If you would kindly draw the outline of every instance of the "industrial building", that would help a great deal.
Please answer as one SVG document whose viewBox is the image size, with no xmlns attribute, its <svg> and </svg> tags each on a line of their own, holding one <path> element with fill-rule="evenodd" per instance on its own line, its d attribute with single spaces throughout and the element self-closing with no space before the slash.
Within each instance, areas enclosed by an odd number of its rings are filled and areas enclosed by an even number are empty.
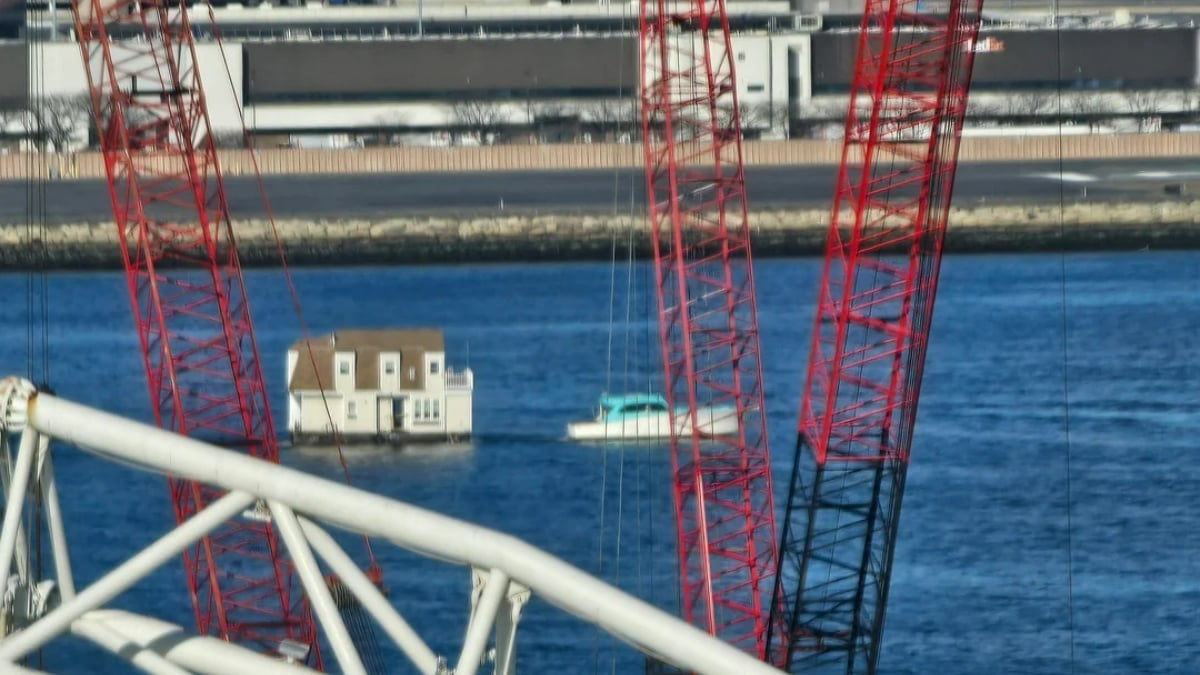
<svg viewBox="0 0 1200 675">
<path fill-rule="evenodd" d="M 629 140 L 637 135 L 635 96 L 639 76 L 636 4 L 504 5 L 489 3 L 453 6 L 430 1 L 427 6 L 224 6 L 212 10 L 224 44 L 217 44 L 207 11 L 195 11 L 194 30 L 211 41 L 200 46 L 197 63 L 204 79 L 213 128 L 219 133 L 240 132 L 242 123 L 265 143 L 303 145 L 386 143 L 437 144 Z M 970 114 L 974 126 L 1068 122 L 1084 125 L 1132 125 L 1137 131 L 1191 124 L 1200 112 L 1200 47 L 1195 26 L 1177 22 L 1149 22 L 1120 10 L 1083 17 L 1058 17 L 1051 27 L 1043 15 L 993 15 L 986 23 L 977 42 Z M 778 138 L 837 134 L 845 108 L 857 41 L 856 15 L 796 12 L 788 2 L 743 2 L 729 3 L 743 128 L 752 137 Z M 21 41 L 0 42 L 0 108 L 20 109 L 27 98 L 77 99 L 86 89 L 86 78 L 66 10 L 32 12 L 24 30 L 45 40 L 28 47 Z M 79 116 L 76 143 L 86 143 L 86 107 Z M 10 114 L 0 124 L 12 136 L 19 116 Z"/>
</svg>

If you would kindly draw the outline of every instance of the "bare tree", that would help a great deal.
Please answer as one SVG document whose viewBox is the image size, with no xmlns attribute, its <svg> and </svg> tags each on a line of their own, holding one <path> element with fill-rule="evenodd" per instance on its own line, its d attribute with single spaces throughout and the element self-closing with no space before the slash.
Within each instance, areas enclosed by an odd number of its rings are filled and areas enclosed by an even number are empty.
<svg viewBox="0 0 1200 675">
<path fill-rule="evenodd" d="M 469 131 L 478 133 L 482 141 L 489 133 L 493 133 L 499 129 L 505 117 L 503 108 L 499 104 L 475 100 L 459 101 L 453 105 L 452 112 L 456 124 Z"/>
<path fill-rule="evenodd" d="M 773 133 L 778 132 L 786 139 L 790 136 L 790 124 L 791 118 L 789 106 L 785 103 L 764 102 L 740 105 L 740 118 L 743 129 L 749 130 L 753 129 L 763 132 Z"/>
<path fill-rule="evenodd" d="M 1033 90 L 1021 92 L 1015 92 L 1005 98 L 1007 116 L 1014 117 L 1032 118 L 1047 112 L 1052 108 L 1054 99 L 1047 92 Z"/>
<path fill-rule="evenodd" d="M 556 119 L 578 115 L 569 105 L 560 101 L 540 101 L 531 99 L 526 101 L 526 115 L 529 123 L 534 124 L 539 120 Z"/>
<path fill-rule="evenodd" d="M 999 116 L 1001 112 L 1000 108 L 994 101 L 977 97 L 970 97 L 968 100 L 966 118 L 993 118 Z"/>
<path fill-rule="evenodd" d="M 407 127 L 410 121 L 407 114 L 398 110 L 393 110 L 380 114 L 372 120 L 379 129 L 397 129 Z"/>
<path fill-rule="evenodd" d="M 816 121 L 843 124 L 846 119 L 848 111 L 848 102 L 844 100 L 810 100 L 805 107 L 806 117 Z"/>
<path fill-rule="evenodd" d="M 581 132 L 582 113 L 575 106 L 561 101 L 528 99 L 525 104 L 525 111 L 528 125 L 537 137 L 537 142 L 557 142 L 577 140 Z"/>
<path fill-rule="evenodd" d="M 1099 95 L 1094 93 L 1079 93 L 1070 98 L 1068 102 L 1068 112 L 1077 117 L 1090 118 L 1103 112 L 1104 108 L 1103 102 Z"/>
<path fill-rule="evenodd" d="M 1122 92 L 1124 98 L 1131 113 L 1135 114 L 1139 132 L 1149 131 L 1156 126 L 1155 119 L 1161 114 L 1164 102 L 1162 92 L 1150 90 L 1135 90 Z"/>
<path fill-rule="evenodd" d="M 636 100 L 632 97 L 608 98 L 591 100 L 578 106 L 582 121 L 592 126 L 594 130 L 603 134 L 614 133 L 616 137 L 628 134 L 630 138 L 637 136 L 640 128 L 640 120 Z"/>
<path fill-rule="evenodd" d="M 91 118 L 91 102 L 89 96 L 81 95 L 60 95 L 43 97 L 34 101 L 29 111 L 30 129 L 37 139 L 41 150 L 46 151 L 60 152 L 66 149 L 78 135 L 81 130 L 87 127 Z"/>
<path fill-rule="evenodd" d="M 364 134 L 363 137 L 366 142 L 378 145 L 391 145 L 397 133 L 409 127 L 410 121 L 408 114 L 398 110 L 391 110 L 377 116 L 372 120 L 375 126 L 371 133 Z"/>
</svg>

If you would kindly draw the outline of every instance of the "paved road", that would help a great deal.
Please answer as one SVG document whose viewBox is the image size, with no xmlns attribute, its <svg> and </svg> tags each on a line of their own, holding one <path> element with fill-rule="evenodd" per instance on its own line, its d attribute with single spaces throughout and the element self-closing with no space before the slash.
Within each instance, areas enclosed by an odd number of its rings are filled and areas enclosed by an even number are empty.
<svg viewBox="0 0 1200 675">
<path fill-rule="evenodd" d="M 545 211 L 584 210 L 629 213 L 631 194 L 639 206 L 643 191 L 640 171 L 521 172 L 297 177 L 277 177 L 266 180 L 268 194 L 277 217 L 380 217 L 409 214 L 497 213 L 502 202 L 506 211 Z M 959 169 L 955 195 L 956 205 L 1017 201 L 1034 202 L 1088 199 L 1142 199 L 1163 197 L 1165 184 L 1193 182 L 1200 191 L 1200 164 L 1194 160 L 1149 159 L 1143 160 L 1059 162 L 986 164 L 964 164 Z M 802 167 L 756 168 L 747 171 L 748 194 L 752 208 L 829 205 L 834 177 L 834 167 Z M 48 222 L 79 222 L 111 219 L 104 183 L 99 181 L 45 183 Z M 264 213 L 254 181 L 240 178 L 230 180 L 227 187 L 235 219 L 257 217 Z M 26 223 L 26 185 L 21 182 L 0 182 L 0 223 Z"/>
</svg>

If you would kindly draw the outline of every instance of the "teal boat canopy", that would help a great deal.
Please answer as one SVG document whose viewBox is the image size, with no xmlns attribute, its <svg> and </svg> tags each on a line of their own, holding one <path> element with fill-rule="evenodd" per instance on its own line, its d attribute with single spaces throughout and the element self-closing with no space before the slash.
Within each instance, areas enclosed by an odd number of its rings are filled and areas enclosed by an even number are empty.
<svg viewBox="0 0 1200 675">
<path fill-rule="evenodd" d="M 611 395 L 604 395 L 600 397 L 600 407 L 608 412 L 617 412 L 628 409 L 659 408 L 664 411 L 668 408 L 665 397 L 659 394 L 641 393 L 637 394 Z"/>
</svg>

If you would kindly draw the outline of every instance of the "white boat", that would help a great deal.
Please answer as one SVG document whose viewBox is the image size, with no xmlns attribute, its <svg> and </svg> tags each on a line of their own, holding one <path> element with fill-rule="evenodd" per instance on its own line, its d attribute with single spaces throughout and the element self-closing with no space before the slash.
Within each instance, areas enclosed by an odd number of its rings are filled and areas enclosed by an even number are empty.
<svg viewBox="0 0 1200 675">
<path fill-rule="evenodd" d="M 657 394 L 601 396 L 599 410 L 595 419 L 571 422 L 567 427 L 567 437 L 572 440 L 590 440 L 594 441 L 662 439 L 668 438 L 671 425 L 668 405 L 664 397 Z M 730 406 L 710 406 L 699 408 L 700 432 L 705 435 L 724 435 L 736 433 L 738 429 L 736 410 Z M 677 412 L 675 436 L 690 432 L 691 419 L 684 407 Z"/>
</svg>

